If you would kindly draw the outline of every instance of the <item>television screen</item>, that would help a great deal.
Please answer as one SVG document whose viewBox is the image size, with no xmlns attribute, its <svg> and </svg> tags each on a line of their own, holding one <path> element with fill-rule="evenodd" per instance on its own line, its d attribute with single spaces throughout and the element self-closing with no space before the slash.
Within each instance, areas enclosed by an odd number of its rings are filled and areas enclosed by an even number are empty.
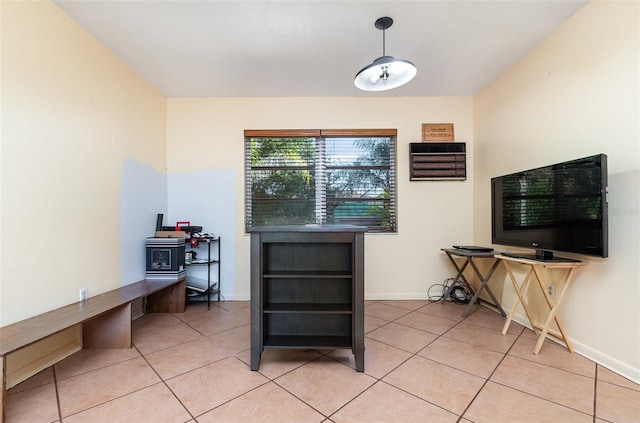
<svg viewBox="0 0 640 423">
<path fill-rule="evenodd" d="M 554 251 L 574 253 L 602 257 L 608 257 L 607 202 L 607 156 L 603 154 L 592 156 L 493 178 L 491 179 L 492 201 L 492 243 L 501 245 L 536 248 L 536 259 L 552 259 Z"/>
</svg>

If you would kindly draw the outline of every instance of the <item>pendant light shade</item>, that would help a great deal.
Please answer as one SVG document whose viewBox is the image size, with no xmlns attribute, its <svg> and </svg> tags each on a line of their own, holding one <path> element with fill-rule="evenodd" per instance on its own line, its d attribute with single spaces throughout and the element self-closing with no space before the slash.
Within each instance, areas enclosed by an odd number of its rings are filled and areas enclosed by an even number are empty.
<svg viewBox="0 0 640 423">
<path fill-rule="evenodd" d="M 376 59 L 369 65 L 360 70 L 354 79 L 354 83 L 357 88 L 367 91 L 382 91 L 392 89 L 405 84 L 414 78 L 417 72 L 415 65 L 408 60 L 400 59 L 385 55 L 385 30 L 389 28 L 393 23 L 392 17 L 382 17 L 375 21 L 376 28 L 383 31 L 383 56 Z"/>
</svg>

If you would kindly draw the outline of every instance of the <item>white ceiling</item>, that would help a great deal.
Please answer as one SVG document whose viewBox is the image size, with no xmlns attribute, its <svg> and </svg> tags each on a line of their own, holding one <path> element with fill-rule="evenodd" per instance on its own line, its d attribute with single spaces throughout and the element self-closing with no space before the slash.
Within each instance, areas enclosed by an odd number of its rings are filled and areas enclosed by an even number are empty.
<svg viewBox="0 0 640 423">
<path fill-rule="evenodd" d="M 411 1 L 346 1 L 274 1 L 158 0 L 152 1 L 54 0 L 55 4 L 160 91 L 168 97 L 411 96 L 473 96 L 539 43 L 585 4 L 587 0 Z M 382 54 L 382 32 L 374 27 L 375 20 L 383 16 L 393 17 L 394 25 L 386 31 L 386 54 L 411 61 L 418 67 L 418 75 L 406 85 L 390 91 L 373 93 L 360 91 L 352 84 L 355 74 Z"/>
</svg>

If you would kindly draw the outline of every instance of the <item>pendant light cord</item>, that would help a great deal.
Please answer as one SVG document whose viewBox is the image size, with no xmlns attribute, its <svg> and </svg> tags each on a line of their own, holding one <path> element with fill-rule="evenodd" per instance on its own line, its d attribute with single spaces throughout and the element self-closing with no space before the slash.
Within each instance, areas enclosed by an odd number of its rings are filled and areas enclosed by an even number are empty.
<svg viewBox="0 0 640 423">
<path fill-rule="evenodd" d="M 383 56 L 382 54 L 383 58 L 386 54 L 386 39 L 385 35 L 386 33 L 386 29 L 383 29 Z"/>
</svg>

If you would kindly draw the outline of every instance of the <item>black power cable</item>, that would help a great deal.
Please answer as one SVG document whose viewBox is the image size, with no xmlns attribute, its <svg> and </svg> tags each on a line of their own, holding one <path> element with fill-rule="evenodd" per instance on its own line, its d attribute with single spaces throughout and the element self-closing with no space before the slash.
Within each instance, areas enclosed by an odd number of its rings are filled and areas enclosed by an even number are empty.
<svg viewBox="0 0 640 423">
<path fill-rule="evenodd" d="M 451 290 L 449 297 L 445 300 L 460 304 L 468 304 L 472 296 L 468 288 L 459 281 L 455 281 L 454 278 L 448 278 L 441 284 L 435 284 L 429 287 L 427 294 L 429 301 L 434 302 L 441 301 L 445 296 L 450 284 L 455 283 Z M 441 293 L 438 295 L 431 295 L 432 289 L 441 287 Z"/>
</svg>

